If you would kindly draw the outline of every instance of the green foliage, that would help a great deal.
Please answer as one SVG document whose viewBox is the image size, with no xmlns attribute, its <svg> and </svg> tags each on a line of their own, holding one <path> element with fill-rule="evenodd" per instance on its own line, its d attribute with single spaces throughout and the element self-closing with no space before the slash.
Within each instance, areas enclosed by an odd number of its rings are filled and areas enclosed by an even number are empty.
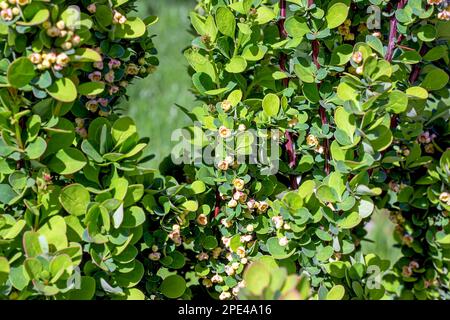
<svg viewBox="0 0 450 320">
<path fill-rule="evenodd" d="M 189 16 L 196 37 L 184 52 L 198 103 L 191 111 L 181 108 L 198 125 L 187 127 L 189 146 L 205 152 L 215 148 L 212 159 L 177 165 L 168 161 L 161 166 L 161 177 L 144 166 L 143 151 L 149 139 L 140 139 L 133 119 L 120 116 L 114 108 L 129 82 L 139 75 L 146 76 L 158 62 L 147 29 L 157 18 L 140 19 L 128 16 L 134 1 L 97 1 L 95 7 L 88 1 L 82 1 L 80 19 L 73 19 L 73 8 L 61 1 L 27 3 L 22 15 L 2 20 L 2 54 L 0 82 L 0 296 L 12 299 L 185 299 L 209 297 L 216 299 L 445 299 L 449 297 L 450 232 L 449 228 L 450 182 L 448 59 L 448 10 L 441 4 L 426 5 L 424 1 L 402 1 L 394 3 L 373 0 L 287 1 L 252 0 L 213 1 L 203 0 Z M 361 248 L 374 212 L 382 209 L 390 214 L 401 255 L 398 261 L 387 261 Z M 374 30 L 367 8 L 377 4 L 382 12 L 380 25 Z M 258 157 L 251 162 L 256 143 Z M 274 157 L 262 158 L 264 151 Z"/>
<path fill-rule="evenodd" d="M 186 277 L 187 288 L 182 297 L 187 299 L 200 294 L 199 285 L 213 298 L 277 298 L 283 278 L 272 279 L 271 270 L 282 266 L 286 278 L 301 274 L 309 280 L 311 293 L 297 297 L 319 299 L 434 299 L 448 297 L 448 155 L 448 56 L 446 9 L 443 5 L 426 5 L 420 1 L 407 1 L 397 4 L 378 1 L 288 1 L 235 1 L 200 1 L 190 16 L 195 38 L 184 54 L 190 65 L 193 88 L 200 102 L 187 115 L 201 125 L 189 127 L 191 147 L 199 146 L 203 152 L 215 147 L 214 164 L 205 160 L 163 169 L 178 179 L 166 178 L 159 191 L 145 201 L 150 215 L 150 231 L 146 244 L 151 248 L 147 289 L 160 298 L 159 287 L 168 274 Z M 365 240 L 373 211 L 387 209 L 395 222 L 403 256 L 397 261 L 384 261 L 369 251 L 362 254 L 361 242 Z M 267 161 L 241 161 L 243 155 L 251 155 L 252 139 L 276 157 Z M 378 5 L 381 11 L 380 25 L 373 29 L 374 17 L 367 14 L 369 5 Z M 272 259 L 266 271 L 257 260 L 267 256 Z M 184 256 L 182 268 L 172 257 Z M 278 171 L 271 173 L 276 161 L 279 165 Z M 258 133 L 249 139 L 250 131 Z M 255 273 L 261 276 L 254 282 Z"/>
<path fill-rule="evenodd" d="M 121 117 L 116 107 L 120 99 L 125 96 L 128 84 L 138 77 L 144 77 L 151 73 L 157 62 L 150 34 L 146 28 L 156 20 L 152 18 L 143 20 L 129 15 L 133 10 L 133 1 L 22 1 L 16 4 L 3 3 L 0 34 L 1 54 L 0 87 L 0 297 L 14 299 L 96 299 L 100 298 L 143 299 L 145 294 L 137 287 L 144 274 L 143 264 L 137 256 L 146 215 L 137 202 L 144 196 L 144 186 L 152 183 L 153 171 L 143 167 L 143 151 L 149 139 L 140 139 L 133 121 L 127 117 Z M 12 12 L 12 20 L 5 13 Z"/>
</svg>

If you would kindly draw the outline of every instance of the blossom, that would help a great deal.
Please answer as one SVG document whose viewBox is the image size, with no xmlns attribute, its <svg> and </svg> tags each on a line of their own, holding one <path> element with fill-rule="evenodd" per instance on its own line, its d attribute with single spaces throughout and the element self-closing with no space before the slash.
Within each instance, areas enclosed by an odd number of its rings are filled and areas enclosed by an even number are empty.
<svg viewBox="0 0 450 320">
<path fill-rule="evenodd" d="M 236 200 L 235 199 L 231 199 L 228 203 L 229 204 L 227 204 L 229 208 L 235 208 L 237 205 L 238 204 Z"/>
<path fill-rule="evenodd" d="M 356 63 L 358 64 L 362 62 L 363 58 L 363 56 L 361 52 L 359 51 L 355 52 L 354 52 L 352 56 L 352 60 Z"/>
<path fill-rule="evenodd" d="M 439 197 L 439 200 L 443 202 L 447 203 L 447 205 L 450 205 L 450 193 L 448 192 L 442 192 Z"/>
<path fill-rule="evenodd" d="M 234 270 L 231 266 L 225 266 L 224 268 L 225 272 L 228 276 L 232 276 L 235 272 L 235 268 Z"/>
<path fill-rule="evenodd" d="M 233 196 L 233 199 L 242 203 L 244 203 L 247 199 L 247 194 L 241 191 L 236 191 Z"/>
<path fill-rule="evenodd" d="M 38 64 L 42 62 L 42 58 L 41 54 L 37 53 L 32 53 L 29 57 L 30 61 L 34 64 Z"/>
<path fill-rule="evenodd" d="M 444 10 L 440 12 L 439 12 L 437 16 L 439 20 L 443 20 L 448 21 L 450 20 L 450 11 L 448 10 Z"/>
<path fill-rule="evenodd" d="M 126 74 L 131 75 L 136 75 L 138 74 L 140 69 L 139 68 L 137 65 L 133 64 L 129 64 L 126 68 Z"/>
<path fill-rule="evenodd" d="M 262 201 L 258 203 L 258 210 L 261 214 L 262 213 L 266 212 L 269 207 L 269 206 L 266 201 Z"/>
<path fill-rule="evenodd" d="M 438 5 L 442 3 L 444 1 L 442 0 L 427 0 L 427 3 L 431 5 Z"/>
<path fill-rule="evenodd" d="M 286 238 L 288 237 L 283 237 L 279 239 L 279 245 L 282 246 L 286 246 L 289 242 L 290 241 Z"/>
<path fill-rule="evenodd" d="M 251 241 L 253 237 L 251 236 L 253 235 L 244 235 L 240 237 L 240 241 L 243 243 Z"/>
<path fill-rule="evenodd" d="M 423 133 L 419 135 L 418 140 L 419 142 L 423 144 L 430 143 L 431 141 L 430 133 L 427 131 L 428 132 L 423 132 Z"/>
<path fill-rule="evenodd" d="M 20 6 L 24 6 L 30 3 L 30 0 L 18 0 L 16 1 Z"/>
<path fill-rule="evenodd" d="M 227 237 L 222 237 L 221 239 L 222 243 L 226 246 L 224 247 L 228 247 L 230 243 L 230 241 L 231 239 Z"/>
<path fill-rule="evenodd" d="M 206 278 L 202 280 L 202 284 L 207 288 L 213 287 L 212 286 L 213 284 L 211 280 Z"/>
<path fill-rule="evenodd" d="M 236 295 L 234 296 L 238 295 L 238 294 L 240 290 L 240 288 L 236 286 L 236 288 L 235 286 L 232 290 L 233 295 Z"/>
<path fill-rule="evenodd" d="M 233 262 L 231 266 L 234 270 L 238 270 L 240 266 L 240 263 L 236 262 Z"/>
<path fill-rule="evenodd" d="M 221 107 L 224 112 L 228 112 L 232 107 L 232 105 L 230 101 L 226 100 L 225 100 L 221 102 Z"/>
<path fill-rule="evenodd" d="M 319 143 L 318 138 L 315 136 L 311 134 L 307 136 L 306 141 L 307 145 L 311 147 L 314 147 L 318 145 Z"/>
<path fill-rule="evenodd" d="M 435 151 L 434 145 L 430 143 L 430 144 L 425 145 L 424 149 L 426 153 L 431 154 L 433 154 Z"/>
<path fill-rule="evenodd" d="M 225 127 L 226 126 L 221 126 L 218 131 L 220 136 L 225 139 L 225 138 L 229 138 L 231 135 L 231 130 Z"/>
<path fill-rule="evenodd" d="M 9 8 L 7 9 L 3 9 L 0 13 L 1 16 L 4 21 L 11 21 L 13 18 L 13 13 L 11 9 Z"/>
<path fill-rule="evenodd" d="M 116 69 L 120 67 L 121 66 L 121 62 L 120 60 L 112 59 L 111 59 L 108 64 L 109 68 L 112 69 Z"/>
<path fill-rule="evenodd" d="M 243 132 L 247 129 L 245 125 L 243 124 L 239 124 L 238 129 L 238 131 Z"/>
<path fill-rule="evenodd" d="M 219 162 L 217 166 L 218 168 L 219 169 L 223 171 L 224 171 L 228 170 L 229 164 L 227 161 L 223 160 Z"/>
<path fill-rule="evenodd" d="M 97 100 L 100 105 L 104 107 L 108 106 L 109 101 L 107 100 L 109 99 L 101 98 Z"/>
<path fill-rule="evenodd" d="M 108 72 L 105 76 L 105 80 L 110 83 L 113 83 L 115 79 L 115 75 L 114 70 L 113 72 L 112 70 Z"/>
<path fill-rule="evenodd" d="M 47 29 L 47 35 L 51 37 L 59 37 L 59 36 L 61 32 L 61 30 L 54 26 L 53 26 Z"/>
<path fill-rule="evenodd" d="M 207 216 L 204 214 L 200 214 L 197 218 L 197 223 L 203 226 L 205 226 L 208 222 Z"/>
<path fill-rule="evenodd" d="M 99 71 L 95 71 L 91 73 L 88 76 L 89 79 L 94 82 L 98 82 L 101 81 L 102 77 L 102 73 Z"/>
<path fill-rule="evenodd" d="M 280 216 L 275 216 L 271 218 L 273 219 L 272 220 L 275 225 L 276 230 L 277 229 L 281 229 L 284 223 L 284 221 L 282 217 Z"/>
<path fill-rule="evenodd" d="M 246 230 L 249 232 L 253 232 L 254 230 L 254 226 L 252 224 L 248 224 L 250 225 L 247 225 Z"/>
<path fill-rule="evenodd" d="M 209 255 L 207 253 L 203 252 L 202 252 L 198 254 L 197 257 L 199 261 L 209 260 L 207 259 L 209 259 Z"/>
<path fill-rule="evenodd" d="M 157 261 L 160 260 L 161 256 L 161 253 L 157 252 L 153 252 L 149 254 L 149 259 L 153 261 Z"/>
<path fill-rule="evenodd" d="M 245 185 L 245 184 L 244 180 L 239 178 L 235 178 L 233 181 L 233 185 L 236 190 L 243 190 Z"/>
<path fill-rule="evenodd" d="M 63 67 L 67 65 L 70 61 L 70 59 L 68 55 L 64 53 L 60 53 L 56 58 L 56 63 L 59 65 L 63 66 Z"/>
<path fill-rule="evenodd" d="M 231 296 L 231 294 L 229 292 L 225 291 L 223 292 L 219 295 L 219 299 L 221 300 L 225 300 L 230 298 Z"/>
<path fill-rule="evenodd" d="M 61 20 L 56 23 L 56 27 L 61 30 L 65 29 L 65 22 L 62 20 Z"/>
<path fill-rule="evenodd" d="M 243 264 L 247 264 L 248 260 L 247 258 L 241 258 L 240 262 Z"/>
<path fill-rule="evenodd" d="M 230 228 L 233 224 L 233 222 L 231 221 L 226 220 L 228 219 L 221 219 L 221 224 L 227 228 Z"/>
<path fill-rule="evenodd" d="M 98 61 L 93 63 L 94 68 L 101 70 L 104 68 L 104 64 L 103 61 Z"/>
<path fill-rule="evenodd" d="M 117 94 L 115 93 L 119 92 L 120 88 L 117 86 L 111 86 L 109 89 L 109 94 L 112 95 Z"/>
<path fill-rule="evenodd" d="M 240 258 L 244 258 L 246 254 L 245 249 L 245 248 L 241 246 L 236 249 L 236 253 Z"/>
<path fill-rule="evenodd" d="M 98 101 L 96 100 L 90 100 L 85 104 L 87 105 L 85 105 L 88 110 L 92 112 L 96 112 L 98 109 Z"/>
<path fill-rule="evenodd" d="M 247 206 L 249 210 L 253 210 L 253 209 L 258 207 L 258 203 L 253 199 L 251 199 L 247 202 Z"/>
<path fill-rule="evenodd" d="M 91 14 L 92 14 L 96 12 L 97 8 L 95 3 L 91 4 L 87 7 L 87 9 Z"/>
<path fill-rule="evenodd" d="M 355 74 L 361 75 L 363 72 L 363 66 L 359 66 L 357 67 L 355 72 L 357 73 Z"/>
<path fill-rule="evenodd" d="M 211 278 L 211 281 L 214 283 L 221 283 L 223 282 L 223 278 L 219 275 L 217 274 L 215 275 Z"/>
</svg>

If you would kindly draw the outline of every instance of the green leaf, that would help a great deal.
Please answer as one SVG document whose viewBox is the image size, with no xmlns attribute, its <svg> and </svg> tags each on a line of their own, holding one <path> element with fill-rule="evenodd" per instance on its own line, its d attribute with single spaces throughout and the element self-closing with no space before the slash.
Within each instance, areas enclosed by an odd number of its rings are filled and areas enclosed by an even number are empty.
<svg viewBox="0 0 450 320">
<path fill-rule="evenodd" d="M 87 161 L 83 153 L 77 149 L 71 147 L 60 150 L 53 156 L 47 166 L 53 171 L 59 174 L 64 175 L 69 175 L 77 172 L 84 168 L 87 163 Z"/>
<path fill-rule="evenodd" d="M 428 91 L 425 89 L 421 87 L 417 87 L 411 87 L 407 89 L 406 90 L 406 94 L 412 97 L 419 99 L 424 99 L 422 100 L 428 99 Z"/>
<path fill-rule="evenodd" d="M 317 189 L 316 194 L 317 198 L 321 201 L 325 203 L 329 202 L 333 203 L 337 202 L 339 197 L 337 193 L 334 189 L 329 186 L 325 185 L 322 185 Z"/>
<path fill-rule="evenodd" d="M 81 216 L 86 214 L 88 206 L 90 202 L 90 194 L 84 186 L 80 184 L 72 184 L 62 189 L 62 190 L 59 196 L 59 201 L 65 210 L 69 213 L 76 216 Z"/>
<path fill-rule="evenodd" d="M 236 26 L 236 22 L 234 14 L 227 8 L 225 7 L 219 7 L 216 12 L 216 24 L 218 29 L 222 34 L 230 37 L 234 39 Z"/>
<path fill-rule="evenodd" d="M 246 70 L 247 66 L 247 62 L 246 59 L 241 56 L 235 56 L 226 64 L 225 69 L 227 72 L 232 73 L 240 73 Z"/>
<path fill-rule="evenodd" d="M 355 133 L 356 129 L 356 125 L 355 123 L 354 116 L 346 111 L 344 107 L 338 107 L 335 112 L 335 118 L 336 126 L 340 129 L 346 133 L 353 143 L 353 137 Z"/>
<path fill-rule="evenodd" d="M 199 180 L 193 182 L 190 187 L 193 191 L 196 194 L 200 194 L 206 191 L 206 186 L 204 182 Z"/>
<path fill-rule="evenodd" d="M 203 239 L 202 243 L 203 247 L 208 250 L 211 250 L 217 247 L 218 246 L 218 242 L 215 236 L 207 236 Z"/>
<path fill-rule="evenodd" d="M 123 221 L 122 222 L 121 227 L 126 228 L 133 228 L 137 227 L 145 222 L 146 216 L 145 218 L 145 213 L 140 207 L 134 206 L 133 207 L 127 208 L 124 213 Z"/>
<path fill-rule="evenodd" d="M 243 276 L 246 284 L 246 288 L 253 294 L 258 296 L 262 294 L 265 288 L 269 286 L 271 278 L 271 275 L 266 265 L 262 262 L 256 261 L 249 266 L 245 271 Z"/>
<path fill-rule="evenodd" d="M 278 114 L 280 107 L 280 100 L 278 96 L 274 94 L 270 93 L 264 97 L 262 104 L 263 108 L 263 109 L 266 115 L 270 117 L 275 116 Z"/>
<path fill-rule="evenodd" d="M 90 95 L 94 96 L 99 95 L 104 92 L 105 86 L 106 85 L 102 82 L 88 82 L 82 84 L 78 86 L 78 93 L 81 95 L 89 96 Z"/>
<path fill-rule="evenodd" d="M 289 251 L 288 246 L 281 246 L 279 243 L 279 239 L 276 237 L 272 237 L 267 240 L 266 245 L 269 252 L 273 258 L 279 260 L 286 259 L 292 255 L 295 251 L 295 249 L 293 249 Z"/>
<path fill-rule="evenodd" d="M 81 279 L 80 289 L 74 289 L 69 291 L 67 298 L 69 300 L 90 300 L 94 297 L 96 288 L 96 282 L 94 278 L 87 276 L 82 276 Z"/>
<path fill-rule="evenodd" d="M 352 56 L 353 52 L 353 47 L 348 44 L 344 44 L 337 47 L 333 50 L 330 62 L 331 65 L 343 65 L 349 62 Z"/>
<path fill-rule="evenodd" d="M 8 260 L 6 257 L 0 257 L 0 285 L 3 285 L 7 280 L 9 276 L 10 268 Z"/>
<path fill-rule="evenodd" d="M 41 8 L 35 12 L 32 19 L 28 21 L 17 21 L 17 24 L 23 26 L 32 26 L 39 25 L 43 23 L 49 19 L 50 15 L 49 9 Z M 27 16 L 27 7 L 25 7 L 24 15 Z"/>
<path fill-rule="evenodd" d="M 38 232 L 30 231 L 28 231 L 24 233 L 23 238 L 23 245 L 25 253 L 27 257 L 35 257 L 42 254 L 43 252 L 39 238 L 40 236 Z"/>
<path fill-rule="evenodd" d="M 0 184 L 0 203 L 7 204 L 8 204 L 18 196 L 18 195 L 13 189 L 10 185 L 6 184 Z"/>
<path fill-rule="evenodd" d="M 349 6 L 344 3 L 338 2 L 331 6 L 328 10 L 325 18 L 327 22 L 327 26 L 330 30 L 331 29 L 335 28 L 341 25 L 347 19 L 349 8 Z"/>
<path fill-rule="evenodd" d="M 102 61 L 102 56 L 96 51 L 92 49 L 88 48 L 80 48 L 75 51 L 75 55 L 72 57 L 74 61 L 81 62 L 98 62 Z"/>
<path fill-rule="evenodd" d="M 342 300 L 345 294 L 345 288 L 341 285 L 336 285 L 331 288 L 326 297 L 326 300 Z"/>
<path fill-rule="evenodd" d="M 393 112 L 397 114 L 399 114 L 403 112 L 407 109 L 408 103 L 408 98 L 406 94 L 400 91 L 394 90 L 389 95 L 389 100 L 386 106 L 386 110 L 389 112 Z"/>
<path fill-rule="evenodd" d="M 285 20 L 285 27 L 286 31 L 289 35 L 290 36 L 294 38 L 303 38 L 304 36 L 305 35 L 311 31 L 309 27 L 305 18 L 296 16 L 292 16 Z"/>
<path fill-rule="evenodd" d="M 436 30 L 434 26 L 430 24 L 428 24 L 420 27 L 417 33 L 418 38 L 423 41 L 425 42 L 429 42 L 433 41 L 436 37 Z"/>
<path fill-rule="evenodd" d="M 265 54 L 267 53 L 268 49 L 266 46 L 251 44 L 247 46 L 246 46 L 243 51 L 242 56 L 244 58 L 248 61 L 258 61 L 264 58 Z"/>
<path fill-rule="evenodd" d="M 137 129 L 135 124 L 132 118 L 128 117 L 123 117 L 115 121 L 112 127 L 111 132 L 113 138 L 116 146 L 119 146 L 123 144 L 131 137 L 137 133 Z"/>
<path fill-rule="evenodd" d="M 351 229 L 355 227 L 360 223 L 362 219 L 358 212 L 354 211 L 355 212 L 346 213 L 338 222 L 338 226 L 343 229 Z"/>
<path fill-rule="evenodd" d="M 160 289 L 161 293 L 167 297 L 167 298 L 174 299 L 178 298 L 182 296 L 186 289 L 186 281 L 181 276 L 177 275 L 171 275 L 167 277 L 166 277 L 161 284 Z"/>
<path fill-rule="evenodd" d="M 116 38 L 123 39 L 134 39 L 142 37 L 146 32 L 147 27 L 143 21 L 140 18 L 136 17 L 131 17 L 127 19 L 127 20 L 124 24 L 120 24 L 115 27 L 114 31 L 114 35 Z"/>
<path fill-rule="evenodd" d="M 265 24 L 271 21 L 276 18 L 276 15 L 273 10 L 265 6 L 262 6 L 257 9 L 257 15 L 256 22 L 261 25 Z"/>
<path fill-rule="evenodd" d="M 36 140 L 29 144 L 27 146 L 25 150 L 26 155 L 30 160 L 39 159 L 45 152 L 47 147 L 47 143 L 46 142 L 42 137 L 38 137 Z"/>
<path fill-rule="evenodd" d="M 448 84 L 449 80 L 449 75 L 443 70 L 439 68 L 432 68 L 426 75 L 421 85 L 424 88 L 429 91 L 433 91 L 442 89 L 443 88 Z"/>
<path fill-rule="evenodd" d="M 56 80 L 47 90 L 48 93 L 55 99 L 59 101 L 69 103 L 75 101 L 77 97 L 77 89 L 74 83 L 68 78 L 63 78 Z"/>
<path fill-rule="evenodd" d="M 35 69 L 33 64 L 27 57 L 22 57 L 17 59 L 12 63 L 8 66 L 7 75 L 8 83 L 13 87 L 17 88 L 21 88 L 29 84 L 33 79 L 36 75 Z"/>
</svg>

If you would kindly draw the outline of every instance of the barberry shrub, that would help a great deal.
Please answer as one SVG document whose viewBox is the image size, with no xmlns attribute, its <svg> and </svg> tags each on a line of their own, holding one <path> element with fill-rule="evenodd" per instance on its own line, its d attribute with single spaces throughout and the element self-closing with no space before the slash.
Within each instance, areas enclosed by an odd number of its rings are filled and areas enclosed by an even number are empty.
<svg viewBox="0 0 450 320">
<path fill-rule="evenodd" d="M 157 298 L 187 298 L 204 295 L 222 299 L 291 297 L 317 299 L 441 299 L 449 297 L 450 226 L 448 222 L 450 157 L 449 144 L 449 109 L 448 64 L 449 10 L 447 1 L 314 0 L 248 0 L 218 1 L 200 0 L 190 16 L 195 38 L 185 52 L 199 104 L 190 111 L 181 107 L 196 124 L 187 128 L 182 135 L 185 143 L 173 153 L 172 166 L 163 168 L 177 179 L 167 177 L 158 191 L 144 198 L 143 205 L 150 214 L 145 239 L 148 255 L 146 289 Z M 374 210 L 387 211 L 396 225 L 395 235 L 403 257 L 391 263 L 371 253 L 363 254 L 360 248 Z"/>
<path fill-rule="evenodd" d="M 153 173 L 143 166 L 142 152 L 148 141 L 139 137 L 132 119 L 121 116 L 118 104 L 126 94 L 126 88 L 135 78 L 148 76 L 158 63 L 151 37 L 146 28 L 158 20 L 154 16 L 143 20 L 133 15 L 135 1 L 119 0 L 46 1 L 10 0 L 0 2 L 0 234 L 0 297 L 14 299 L 144 299 L 144 293 L 136 287 L 144 273 L 143 263 L 139 259 L 136 245 L 141 239 L 145 217 L 143 209 L 136 204 L 144 194 L 144 185 L 150 185 Z"/>
</svg>

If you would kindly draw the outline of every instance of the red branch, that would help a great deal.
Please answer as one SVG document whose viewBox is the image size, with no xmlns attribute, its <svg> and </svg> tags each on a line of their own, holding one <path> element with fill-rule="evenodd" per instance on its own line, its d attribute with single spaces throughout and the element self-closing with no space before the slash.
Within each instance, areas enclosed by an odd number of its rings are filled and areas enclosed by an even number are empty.
<svg viewBox="0 0 450 320">
<path fill-rule="evenodd" d="M 398 31 L 397 26 L 398 22 L 394 11 L 390 21 L 390 30 L 389 35 L 388 46 L 385 58 L 387 61 L 391 62 L 392 60 L 395 47 L 400 43 L 403 38 L 403 35 L 397 36 Z M 396 128 L 398 124 L 398 115 L 392 115 L 390 125 L 392 129 Z M 400 0 L 397 4 L 397 9 L 403 9 L 406 4 L 408 0 Z"/>
<path fill-rule="evenodd" d="M 316 38 L 312 43 L 312 58 L 313 62 L 317 68 L 318 69 L 320 69 L 320 64 L 318 60 L 320 49 L 320 44 L 319 42 Z M 324 148 L 325 168 L 324 166 L 325 172 L 328 176 L 329 175 L 331 171 L 330 162 L 329 164 L 330 159 L 329 148 L 329 140 L 325 139 L 323 147 Z M 319 106 L 319 115 L 320 113 L 321 122 L 323 126 L 327 124 L 328 124 L 328 119 L 327 117 L 325 108 L 321 106 Z M 314 4 L 314 0 L 308 0 L 308 6 L 310 6 Z M 320 84 L 318 84 L 318 88 L 320 88 Z"/>
<path fill-rule="evenodd" d="M 214 217 L 217 217 L 220 212 L 221 200 L 220 193 L 218 189 L 216 189 L 215 197 L 216 203 L 215 201 Z"/>
<path fill-rule="evenodd" d="M 395 49 L 396 43 L 400 38 L 400 36 L 398 40 L 397 37 L 397 24 L 398 22 L 394 12 L 392 15 L 390 22 L 390 26 L 389 39 L 387 51 L 385 58 L 388 62 L 392 61 L 394 49 Z M 402 9 L 403 9 L 406 4 L 408 0 L 400 0 L 397 5 L 397 10 Z"/>
<path fill-rule="evenodd" d="M 292 170 L 296 166 L 297 160 L 297 156 L 295 150 L 294 142 L 294 138 L 292 133 L 286 130 L 285 135 L 287 141 L 285 145 L 289 160 L 289 166 Z M 280 8 L 280 18 L 278 22 L 280 37 L 285 38 L 287 37 L 287 33 L 284 24 L 286 17 L 286 0 L 280 0 L 279 4 Z M 279 62 L 280 69 L 285 72 L 287 71 L 286 65 L 287 61 L 287 56 L 283 51 L 280 55 Z M 298 189 L 297 177 L 294 175 L 289 175 L 291 187 L 293 189 Z M 285 78 L 283 81 L 283 86 L 286 87 L 289 85 L 289 78 Z"/>
</svg>

